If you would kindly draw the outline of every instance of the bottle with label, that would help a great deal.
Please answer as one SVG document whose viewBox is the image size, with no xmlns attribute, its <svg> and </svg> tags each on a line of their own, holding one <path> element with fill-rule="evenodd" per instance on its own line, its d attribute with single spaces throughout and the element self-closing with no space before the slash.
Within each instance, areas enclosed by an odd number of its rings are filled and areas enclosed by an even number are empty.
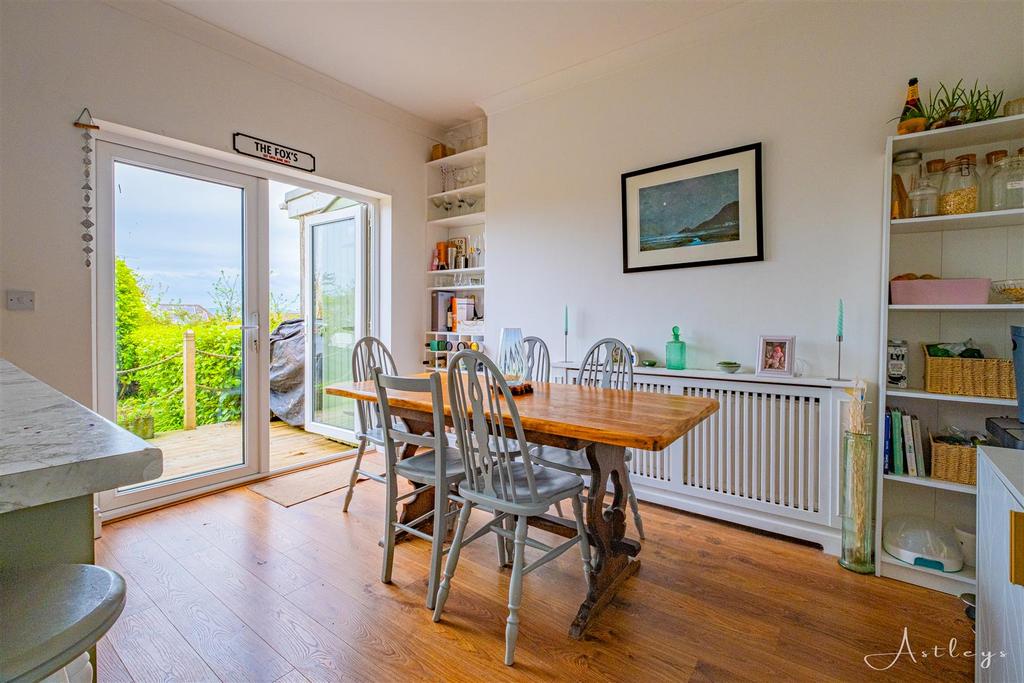
<svg viewBox="0 0 1024 683">
<path fill-rule="evenodd" d="M 915 77 L 908 80 L 907 95 L 897 128 L 897 134 L 900 135 L 923 131 L 928 120 L 920 113 L 920 97 L 919 92 L 918 79 Z"/>
<path fill-rule="evenodd" d="M 673 338 L 666 343 L 666 368 L 673 370 L 682 370 L 686 369 L 686 346 L 685 342 L 680 340 L 680 329 L 677 325 L 672 328 Z"/>
</svg>

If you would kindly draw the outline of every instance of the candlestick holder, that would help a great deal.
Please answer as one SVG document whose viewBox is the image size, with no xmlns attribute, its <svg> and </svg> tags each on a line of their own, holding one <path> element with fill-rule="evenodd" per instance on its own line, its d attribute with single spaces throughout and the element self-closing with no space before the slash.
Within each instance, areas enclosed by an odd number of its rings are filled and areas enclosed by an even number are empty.
<svg viewBox="0 0 1024 683">
<path fill-rule="evenodd" d="M 828 379 L 831 381 L 848 381 L 841 377 L 841 353 L 843 338 L 842 334 L 836 336 L 837 346 L 837 369 L 836 376 Z"/>
</svg>

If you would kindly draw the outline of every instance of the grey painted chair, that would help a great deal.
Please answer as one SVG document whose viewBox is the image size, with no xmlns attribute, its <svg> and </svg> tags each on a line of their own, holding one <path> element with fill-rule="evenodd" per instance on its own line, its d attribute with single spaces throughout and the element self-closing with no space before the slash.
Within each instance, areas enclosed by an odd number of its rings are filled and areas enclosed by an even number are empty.
<svg viewBox="0 0 1024 683">
<path fill-rule="evenodd" d="M 379 410 L 376 404 L 372 404 L 365 401 L 355 401 L 358 421 L 356 436 L 359 442 L 357 454 L 342 508 L 347 513 L 359 476 L 363 476 L 381 483 L 386 483 L 385 474 L 361 470 L 362 460 L 368 444 L 384 449 L 384 439 Z M 366 336 L 356 342 L 352 355 L 352 372 L 353 382 L 372 380 L 372 367 L 378 367 L 387 375 L 397 375 L 395 360 L 383 341 L 371 336 Z"/>
<path fill-rule="evenodd" d="M 512 393 L 497 366 L 482 353 L 462 350 L 449 361 L 448 378 L 450 409 L 466 476 L 459 486 L 459 494 L 464 500 L 435 605 L 433 619 L 439 621 L 450 590 L 462 547 L 491 532 L 514 541 L 514 555 L 510 581 L 506 633 L 505 664 L 512 665 L 518 633 L 523 576 L 560 555 L 575 545 L 579 546 L 585 574 L 589 583 L 591 562 L 579 493 L 583 490 L 583 479 L 577 475 L 541 467 L 533 463 L 528 450 L 518 445 L 526 443 L 520 418 Z M 527 517 L 543 514 L 553 503 L 567 499 L 571 500 L 578 534 L 553 548 L 528 537 Z M 477 506 L 495 512 L 495 517 L 484 526 L 467 537 L 466 530 L 472 509 Z M 526 545 L 542 551 L 543 555 L 527 565 L 524 554 Z M 504 522 L 514 518 L 514 532 L 506 528 Z"/>
<path fill-rule="evenodd" d="M 432 543 L 426 601 L 427 608 L 434 608 L 444 552 L 444 542 L 450 519 L 458 513 L 450 510 L 449 501 L 461 502 L 461 498 L 451 495 L 451 489 L 466 476 L 459 450 L 448 445 L 444 425 L 444 408 L 440 373 L 432 373 L 426 378 L 399 377 L 383 374 L 377 366 L 371 372 L 376 388 L 382 423 L 388 427 L 383 431 L 386 466 L 386 516 L 381 581 L 389 584 L 391 580 L 396 533 L 400 530 Z M 433 425 L 431 433 L 423 435 L 412 434 L 401 421 L 393 419 L 388 401 L 388 390 L 430 394 L 433 411 Z M 432 486 L 434 493 L 434 505 L 431 511 L 407 524 L 398 521 L 398 503 L 419 494 L 421 487 Z M 433 449 L 399 461 L 399 443 L 417 445 Z M 398 495 L 398 476 L 420 485 L 408 493 Z M 429 535 L 415 528 L 429 519 L 433 520 L 433 534 Z"/>
<path fill-rule="evenodd" d="M 577 385 L 592 386 L 632 391 L 634 387 L 634 380 L 630 354 L 628 348 L 622 341 L 612 338 L 605 338 L 592 345 L 586 354 L 577 375 Z M 592 471 L 584 451 L 573 451 L 561 448 L 545 446 L 536 446 L 533 452 L 534 460 L 542 465 L 567 472 L 584 475 Z M 627 467 L 623 484 L 638 533 L 641 539 L 645 538 L 644 530 L 637 500 L 630 481 Z M 627 448 L 625 458 L 628 463 L 632 458 L 632 451 Z"/>
<path fill-rule="evenodd" d="M 534 336 L 528 336 L 523 339 L 523 343 L 526 348 L 526 364 L 525 381 L 550 382 L 551 363 L 549 350 L 546 344 L 541 338 Z"/>
</svg>

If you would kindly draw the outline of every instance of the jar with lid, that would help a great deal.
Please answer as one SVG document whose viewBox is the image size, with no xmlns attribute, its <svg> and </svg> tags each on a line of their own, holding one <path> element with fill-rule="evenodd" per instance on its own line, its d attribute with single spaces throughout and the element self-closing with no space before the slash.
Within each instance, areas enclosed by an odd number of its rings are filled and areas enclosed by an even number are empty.
<svg viewBox="0 0 1024 683">
<path fill-rule="evenodd" d="M 926 162 L 926 176 L 930 181 L 933 186 L 937 189 L 941 188 L 942 181 L 945 164 L 945 160 L 941 158 L 936 158 Z"/>
<path fill-rule="evenodd" d="M 963 155 L 945 165 L 942 184 L 938 201 L 938 207 L 940 215 L 953 215 L 977 212 L 978 206 L 979 185 L 976 170 L 975 155 Z"/>
<path fill-rule="evenodd" d="M 922 156 L 920 152 L 908 151 L 894 155 L 893 162 L 891 219 L 911 218 L 911 205 L 909 193 L 916 189 L 921 173 L 921 166 Z"/>
<path fill-rule="evenodd" d="M 909 193 L 909 199 L 911 206 L 911 217 L 924 217 L 937 215 L 938 211 L 938 203 L 939 189 L 934 185 L 929 177 L 926 175 L 919 180 L 916 188 Z"/>
<path fill-rule="evenodd" d="M 993 209 L 999 210 L 1024 208 L 1024 147 L 1017 150 L 1016 156 L 1009 156 L 999 162 L 999 169 L 992 180 Z"/>
<path fill-rule="evenodd" d="M 994 150 L 985 154 L 986 164 L 986 169 L 979 175 L 979 211 L 988 211 L 993 210 L 992 201 L 992 178 L 994 175 L 999 161 L 1008 155 L 1007 150 Z"/>
</svg>

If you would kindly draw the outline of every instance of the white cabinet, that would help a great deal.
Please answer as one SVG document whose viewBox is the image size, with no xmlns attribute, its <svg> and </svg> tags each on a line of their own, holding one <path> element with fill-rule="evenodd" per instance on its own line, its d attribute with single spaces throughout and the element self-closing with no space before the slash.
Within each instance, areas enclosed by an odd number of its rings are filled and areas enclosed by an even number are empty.
<svg viewBox="0 0 1024 683">
<path fill-rule="evenodd" d="M 993 683 L 1024 682 L 1024 586 L 1010 582 L 1010 566 L 1014 558 L 1020 567 L 1024 562 L 1024 546 L 1011 544 L 1011 517 L 1014 512 L 1024 516 L 1024 451 L 982 447 L 980 452 L 977 490 L 978 506 L 977 623 L 975 677 L 978 682 L 989 681 Z"/>
</svg>

